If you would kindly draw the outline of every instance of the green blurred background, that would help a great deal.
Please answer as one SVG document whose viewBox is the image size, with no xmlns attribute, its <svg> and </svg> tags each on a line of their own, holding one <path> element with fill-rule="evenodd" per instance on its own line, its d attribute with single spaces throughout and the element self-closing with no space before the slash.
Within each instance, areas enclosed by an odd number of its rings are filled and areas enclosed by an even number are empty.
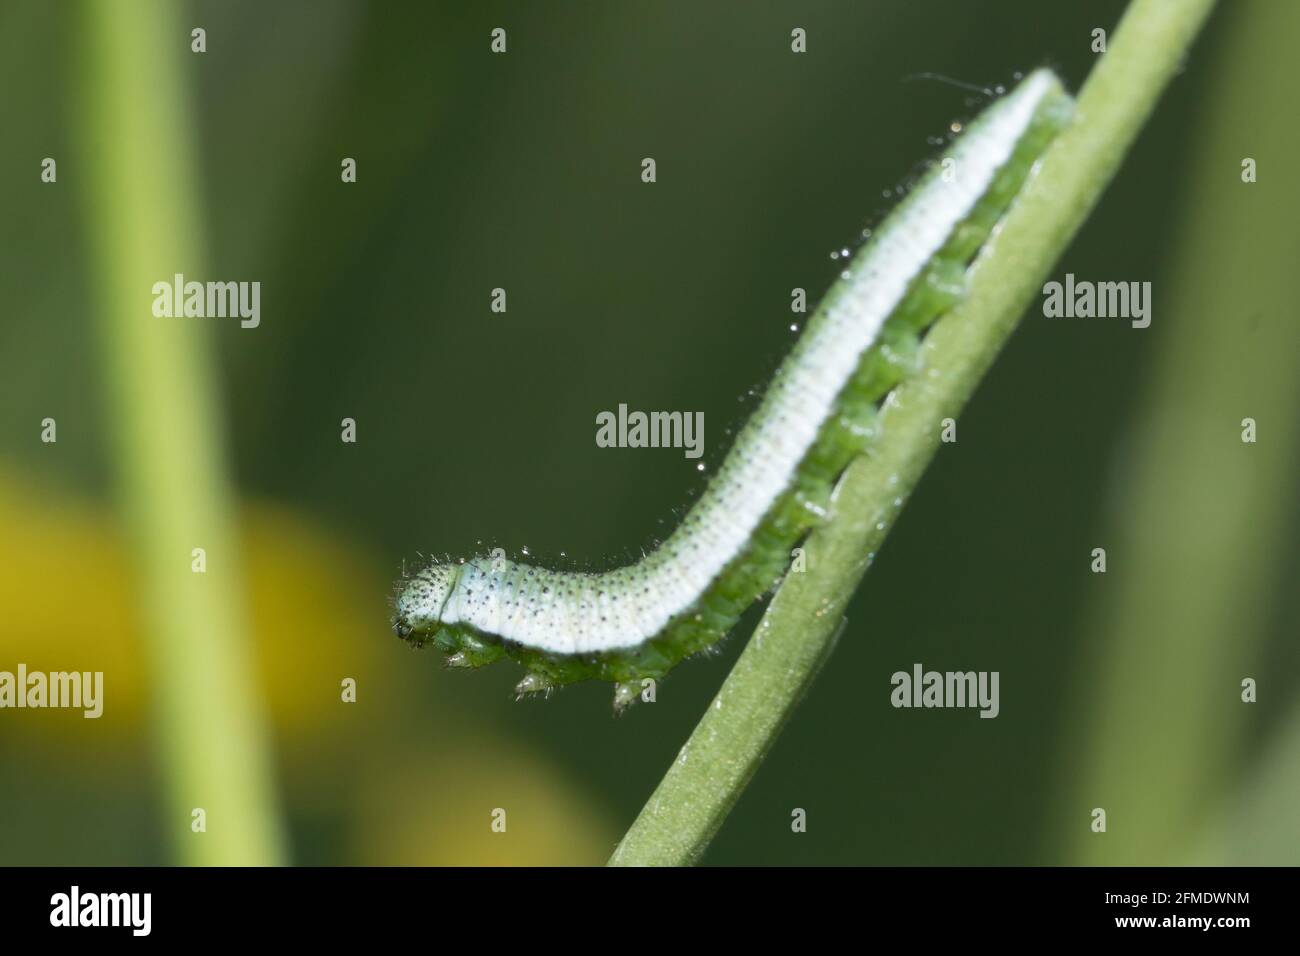
<svg viewBox="0 0 1300 956">
<path fill-rule="evenodd" d="M 988 86 L 1047 63 L 1076 90 L 1094 61 L 1091 30 L 1115 28 L 1123 2 L 559 3 L 127 2 L 111 5 L 127 36 L 163 38 L 137 65 L 177 104 L 176 129 L 143 114 L 126 129 L 101 106 L 113 90 L 102 27 L 87 4 L 8 0 L 0 10 L 0 303 L 0 669 L 104 670 L 105 713 L 0 710 L 0 863 L 141 864 L 188 860 L 187 840 L 223 841 L 228 819 L 197 835 L 169 804 L 158 648 L 184 645 L 185 629 L 150 644 L 129 492 L 120 392 L 135 370 L 111 317 L 108 253 L 142 235 L 188 248 L 151 277 L 261 281 L 261 327 L 243 331 L 234 320 L 153 319 L 147 281 L 125 322 L 175 335 L 215 368 L 209 417 L 233 505 L 220 525 L 238 542 L 251 662 L 237 677 L 263 718 L 286 859 L 301 863 L 599 863 L 607 857 L 723 680 L 756 615 L 715 656 L 686 663 L 661 684 L 657 702 L 612 720 L 607 685 L 576 685 L 546 702 L 513 702 L 513 665 L 455 674 L 392 637 L 386 600 L 403 560 L 501 545 L 586 567 L 629 558 L 662 536 L 700 481 L 680 451 L 596 448 L 594 414 L 618 407 L 703 410 L 710 464 L 790 342 L 790 289 L 801 285 L 815 302 L 838 270 L 828 255 L 878 218 L 951 121 L 978 113 L 982 97 L 914 74 L 933 72 Z M 1300 863 L 1296 447 L 1300 446 L 1293 274 L 1300 243 L 1294 102 L 1299 4 L 1241 0 L 1221 5 L 1057 276 L 1153 282 L 1153 324 L 1028 316 L 929 471 L 855 600 L 839 648 L 705 858 L 713 864 Z M 889 674 L 912 666 L 1001 671 L 1001 715 L 891 709 Z M 153 195 L 150 172 L 120 191 L 112 151 L 130 147 L 180 178 L 181 192 L 105 215 L 111 197 Z M 197 755 L 238 777 L 238 751 Z M 491 28 L 508 30 L 508 54 L 489 53 Z M 341 158 L 357 158 L 358 183 L 340 183 Z M 1108 573 L 1090 573 L 1092 548 L 1108 549 Z M 790 53 L 791 28 L 807 29 L 808 53 Z M 1107 808 L 1108 833 L 1090 833 L 1092 808 Z M 1258 680 L 1259 703 L 1240 702 L 1242 678 Z M 341 418 L 357 419 L 358 443 L 340 442 Z M 494 287 L 508 290 L 508 313 L 488 311 Z M 58 159 L 58 183 L 39 181 L 45 156 Z M 1259 182 L 1241 183 L 1242 158 L 1258 160 Z M 207 53 L 189 52 L 194 26 L 207 29 Z M 1245 416 L 1258 420 L 1259 442 L 1240 442 Z M 657 159 L 658 183 L 639 181 L 645 156 Z M 342 678 L 357 679 L 357 703 L 340 702 Z M 510 814 L 505 835 L 488 828 L 494 807 Z M 40 442 L 43 418 L 57 420 L 58 443 Z M 807 833 L 790 832 L 794 807 L 808 811 Z"/>
</svg>

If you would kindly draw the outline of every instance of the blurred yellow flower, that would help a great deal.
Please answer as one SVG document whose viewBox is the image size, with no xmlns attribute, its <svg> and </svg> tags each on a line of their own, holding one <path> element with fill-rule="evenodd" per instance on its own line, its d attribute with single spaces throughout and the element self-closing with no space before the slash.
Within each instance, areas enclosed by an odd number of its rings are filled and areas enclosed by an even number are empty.
<svg viewBox="0 0 1300 956">
<path fill-rule="evenodd" d="M 568 786 L 552 767 L 523 751 L 511 752 L 503 742 L 470 738 L 458 749 L 419 764 L 409 763 L 386 776 L 372 778 L 362 799 L 358 853 L 363 864 L 412 866 L 601 865 L 609 858 L 619 837 L 608 819 Z"/>
<path fill-rule="evenodd" d="M 253 650 L 259 667 L 257 691 L 272 722 L 288 813 L 340 821 L 363 862 L 386 864 L 589 864 L 605 861 L 617 835 L 583 795 L 571 789 L 552 766 L 481 727 L 449 744 L 445 739 L 407 732 L 412 715 L 443 704 L 412 698 L 428 682 L 410 679 L 409 653 L 386 628 L 388 582 L 351 542 L 342 541 L 284 508 L 261 505 L 244 507 L 243 562 Z M 0 670 L 104 671 L 104 716 L 87 721 L 80 710 L 5 710 L 0 716 L 5 739 L 34 748 L 27 759 L 44 762 L 49 747 L 78 750 L 78 764 L 94 780 L 90 756 L 107 748 L 144 746 L 148 740 L 149 670 L 125 542 L 109 510 L 90 502 L 0 472 Z M 506 831 L 494 833 L 490 826 L 494 809 L 506 811 Z M 343 702 L 343 680 L 355 680 L 356 703 Z M 295 858 L 319 858 L 322 849 L 298 846 Z M 460 726 L 474 726 L 468 715 L 447 716 Z M 342 848 L 326 846 L 327 859 Z"/>
<path fill-rule="evenodd" d="M 87 502 L 17 482 L 12 476 L 0 476 L 0 599 L 6 613 L 0 632 L 0 669 L 12 669 L 21 661 L 31 670 L 103 671 L 106 679 L 104 725 L 124 733 L 136 733 L 147 705 L 147 661 L 139 634 L 140 616 L 135 605 L 127 552 L 110 514 Z M 277 731 L 286 736 L 315 735 L 349 715 L 341 701 L 343 679 L 352 677 L 360 686 L 358 711 L 368 715 L 364 687 L 376 677 L 378 652 L 386 638 L 383 579 L 329 535 L 280 508 L 257 506 L 245 509 L 243 546 L 247 599 L 260 684 Z M 68 721 L 30 713 L 24 727 L 69 730 Z"/>
</svg>

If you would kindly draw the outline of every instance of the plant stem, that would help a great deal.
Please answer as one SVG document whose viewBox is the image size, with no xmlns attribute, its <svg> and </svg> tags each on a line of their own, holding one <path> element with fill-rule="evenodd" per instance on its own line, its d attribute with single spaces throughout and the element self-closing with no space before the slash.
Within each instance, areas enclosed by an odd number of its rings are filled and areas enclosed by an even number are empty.
<svg viewBox="0 0 1300 956">
<path fill-rule="evenodd" d="M 1269 725 L 1260 706 L 1242 703 L 1240 681 L 1249 676 L 1276 687 L 1266 653 L 1268 638 L 1296 609 L 1277 600 L 1294 593 L 1295 582 L 1284 573 L 1294 549 L 1296 476 L 1300 461 L 1300 323 L 1295 322 L 1295 204 L 1292 177 L 1240 181 L 1242 158 L 1292 157 L 1300 150 L 1300 126 L 1262 119 L 1288 113 L 1300 71 L 1292 50 L 1300 27 L 1300 4 L 1240 4 L 1216 46 L 1216 62 L 1205 64 L 1215 81 L 1199 105 L 1174 240 L 1164 251 L 1159 298 L 1166 321 L 1131 398 L 1133 409 L 1099 538 L 1114 563 L 1085 609 L 1075 728 L 1078 740 L 1065 742 L 1063 793 L 1084 825 L 1067 828 L 1069 862 L 1087 865 L 1184 865 L 1190 834 L 1213 819 L 1218 804 L 1239 788 L 1244 806 L 1253 805 L 1248 767 L 1253 741 Z M 1254 840 L 1255 865 L 1282 859 L 1282 835 L 1300 832 L 1296 822 L 1283 815 L 1253 822 L 1255 838 L 1272 829 L 1278 842 Z M 1249 863 L 1242 849 L 1226 843 L 1199 863 Z M 1088 812 L 1103 807 L 1119 840 L 1091 832 Z M 1242 442 L 1242 419 L 1249 416 L 1260 426 L 1257 442 Z M 1284 769 L 1261 763 L 1261 780 Z M 1267 707 L 1281 704 L 1280 696 L 1261 697 Z"/>
<path fill-rule="evenodd" d="M 894 501 L 907 499 L 937 449 L 942 418 L 956 418 L 1036 294 L 1043 279 L 1096 204 L 1211 9 L 1215 0 L 1134 0 L 1079 95 L 1074 120 L 1049 147 L 1037 176 L 1031 180 L 972 268 L 967 298 L 936 325 L 924 343 L 925 370 L 897 390 L 879 419 L 883 438 L 874 454 L 858 459 L 845 473 L 836 492 L 831 521 L 811 535 L 806 545 L 807 572 L 786 577 L 737 663 L 693 733 L 612 856 L 610 865 L 683 865 L 697 862 L 832 648 L 847 603 L 900 511 Z"/>
<path fill-rule="evenodd" d="M 194 318 L 152 316 L 152 286 L 179 273 L 202 275 L 201 224 L 195 201 L 193 140 L 182 60 L 189 52 L 189 27 L 176 21 L 171 3 L 147 2 L 123 5 L 97 0 L 86 7 L 81 161 L 79 165 L 97 271 L 97 303 L 113 434 L 113 452 L 136 572 L 155 699 L 155 724 L 165 788 L 162 828 L 180 861 L 191 864 L 271 864 L 281 861 L 281 836 L 273 793 L 267 739 L 256 697 L 257 676 L 248 655 L 240 564 L 232 526 L 214 368 L 208 347 L 209 327 Z M 202 808 L 206 815 L 206 832 L 193 832 L 191 811 Z M 194 548 L 206 551 L 207 571 L 192 571 Z"/>
</svg>

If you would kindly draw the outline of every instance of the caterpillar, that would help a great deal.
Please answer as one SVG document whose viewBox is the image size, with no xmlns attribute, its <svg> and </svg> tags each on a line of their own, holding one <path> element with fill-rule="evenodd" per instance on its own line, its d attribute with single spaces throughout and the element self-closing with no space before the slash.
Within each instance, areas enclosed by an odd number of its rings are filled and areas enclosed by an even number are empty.
<svg viewBox="0 0 1300 956">
<path fill-rule="evenodd" d="M 854 256 L 809 321 L 699 499 L 663 543 L 633 564 L 599 573 L 557 571 L 492 555 L 429 563 L 396 584 L 392 625 L 397 635 L 418 648 L 431 643 L 445 653 L 448 666 L 475 668 L 509 657 L 527 670 L 515 689 L 520 697 L 591 678 L 613 682 L 616 713 L 638 699 L 644 678 L 660 678 L 685 658 L 708 649 L 728 633 L 748 607 L 779 584 L 801 539 L 827 519 L 833 488 L 847 465 L 889 437 L 876 428 L 877 411 L 892 389 L 921 371 L 921 341 L 928 328 L 963 297 L 969 265 L 996 229 L 1047 146 L 1069 120 L 1074 103 L 1051 71 L 1040 68 L 991 105 L 960 135 Z"/>
</svg>

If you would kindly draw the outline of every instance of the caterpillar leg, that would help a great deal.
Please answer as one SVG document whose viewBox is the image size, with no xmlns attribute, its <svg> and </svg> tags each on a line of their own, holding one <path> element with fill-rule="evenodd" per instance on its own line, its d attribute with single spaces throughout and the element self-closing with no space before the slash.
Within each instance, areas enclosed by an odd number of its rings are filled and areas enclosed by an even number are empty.
<svg viewBox="0 0 1300 956">
<path fill-rule="evenodd" d="M 637 680 L 628 680 L 615 683 L 613 698 L 613 708 L 616 716 L 620 715 L 640 698 L 641 682 Z"/>
<path fill-rule="evenodd" d="M 466 631 L 454 636 L 454 646 L 447 648 L 446 666 L 453 668 L 478 668 L 495 662 L 506 656 L 504 648 L 498 643 L 489 642 L 470 632 Z"/>
<path fill-rule="evenodd" d="M 526 696 L 544 695 L 548 697 L 557 685 L 547 677 L 538 673 L 530 672 L 523 677 L 515 686 L 516 699 L 521 700 Z"/>
</svg>

